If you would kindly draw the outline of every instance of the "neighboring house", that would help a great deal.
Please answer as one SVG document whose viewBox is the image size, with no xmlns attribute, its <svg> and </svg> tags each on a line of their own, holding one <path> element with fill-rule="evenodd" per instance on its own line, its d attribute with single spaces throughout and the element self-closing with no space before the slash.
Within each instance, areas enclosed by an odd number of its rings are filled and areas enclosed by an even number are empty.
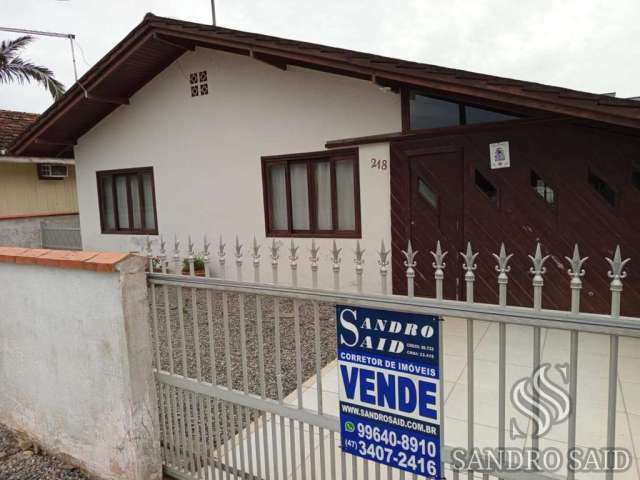
<svg viewBox="0 0 640 480">
<path fill-rule="evenodd" d="M 509 289 L 509 303 L 531 304 L 531 277 L 526 275 L 537 240 L 552 257 L 546 263 L 544 306 L 568 308 L 568 265 L 564 259 L 577 241 L 589 259 L 589 274 L 584 279 L 583 308 L 604 311 L 610 302 L 604 258 L 620 243 L 625 256 L 640 260 L 640 102 L 366 54 L 352 51 L 147 15 L 143 21 L 12 144 L 15 154 L 76 158 L 83 243 L 89 249 L 131 249 L 137 237 L 162 233 L 165 238 L 210 235 L 223 234 L 229 246 L 237 233 L 247 249 L 254 234 L 263 246 L 263 278 L 268 278 L 267 244 L 273 239 L 295 239 L 306 258 L 311 238 L 318 238 L 325 265 L 320 274 L 324 286 L 330 285 L 331 273 L 327 258 L 334 238 L 343 249 L 347 269 L 358 238 L 366 252 L 366 282 L 378 285 L 376 254 L 382 240 L 391 247 L 394 292 L 404 291 L 404 250 L 409 239 L 420 252 L 416 289 L 420 295 L 434 294 L 431 251 L 439 239 L 446 250 L 445 296 L 465 298 L 461 252 L 470 240 L 483 259 L 476 273 L 476 300 L 494 302 L 498 292 L 492 256 L 504 241 L 514 266 Z M 625 311 L 640 313 L 640 283 L 638 273 L 631 272 L 625 286 Z"/>
<path fill-rule="evenodd" d="M 21 132 L 34 123 L 39 118 L 37 114 L 0 110 L 0 245 L 12 245 L 28 247 L 42 247 L 41 222 L 47 222 L 51 225 L 78 225 L 78 210 L 75 180 L 74 163 L 73 159 L 55 158 L 36 158 L 29 156 L 17 156 L 9 153 L 8 148 Z"/>
</svg>

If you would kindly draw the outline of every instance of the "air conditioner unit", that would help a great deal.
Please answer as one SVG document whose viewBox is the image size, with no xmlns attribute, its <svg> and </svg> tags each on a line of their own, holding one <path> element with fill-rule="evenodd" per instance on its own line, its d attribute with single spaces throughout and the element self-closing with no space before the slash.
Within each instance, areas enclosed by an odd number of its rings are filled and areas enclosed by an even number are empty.
<svg viewBox="0 0 640 480">
<path fill-rule="evenodd" d="M 66 165 L 50 164 L 38 164 L 38 175 L 40 179 L 62 179 L 68 177 L 68 168 Z"/>
</svg>

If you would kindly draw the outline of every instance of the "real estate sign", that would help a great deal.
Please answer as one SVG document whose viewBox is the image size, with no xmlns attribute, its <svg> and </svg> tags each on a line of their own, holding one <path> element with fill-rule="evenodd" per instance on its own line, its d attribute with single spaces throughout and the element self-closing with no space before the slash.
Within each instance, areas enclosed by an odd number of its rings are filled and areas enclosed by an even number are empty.
<svg viewBox="0 0 640 480">
<path fill-rule="evenodd" d="M 341 445 L 344 452 L 430 478 L 439 479 L 441 475 L 440 407 L 441 395 L 440 377 L 439 318 L 433 316 L 342 306 L 336 306 L 340 405 Z"/>
</svg>

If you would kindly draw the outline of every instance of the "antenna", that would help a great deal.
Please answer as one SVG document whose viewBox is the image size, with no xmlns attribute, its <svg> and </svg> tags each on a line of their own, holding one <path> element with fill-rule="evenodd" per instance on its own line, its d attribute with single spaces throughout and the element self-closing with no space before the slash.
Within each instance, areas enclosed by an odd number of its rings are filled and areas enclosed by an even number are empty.
<svg viewBox="0 0 640 480">
<path fill-rule="evenodd" d="M 216 26 L 216 19 L 215 4 L 215 0 L 211 0 L 212 21 L 212 25 L 215 26 Z"/>
<path fill-rule="evenodd" d="M 76 61 L 74 45 L 75 35 L 73 34 L 60 33 L 35 30 L 23 29 L 8 27 L 0 27 L 0 31 L 4 31 L 14 33 L 21 33 L 31 35 L 65 38 L 69 39 L 74 72 L 75 81 L 77 82 L 78 78 Z"/>
</svg>

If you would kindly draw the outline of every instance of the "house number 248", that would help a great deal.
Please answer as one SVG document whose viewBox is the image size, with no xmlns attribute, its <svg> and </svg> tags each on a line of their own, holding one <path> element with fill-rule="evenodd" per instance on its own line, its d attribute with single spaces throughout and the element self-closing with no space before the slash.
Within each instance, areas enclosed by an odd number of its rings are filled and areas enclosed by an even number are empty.
<svg viewBox="0 0 640 480">
<path fill-rule="evenodd" d="M 371 164 L 370 168 L 375 169 L 382 170 L 386 170 L 388 167 L 388 161 L 385 159 L 380 159 L 372 158 L 371 160 Z"/>
</svg>

